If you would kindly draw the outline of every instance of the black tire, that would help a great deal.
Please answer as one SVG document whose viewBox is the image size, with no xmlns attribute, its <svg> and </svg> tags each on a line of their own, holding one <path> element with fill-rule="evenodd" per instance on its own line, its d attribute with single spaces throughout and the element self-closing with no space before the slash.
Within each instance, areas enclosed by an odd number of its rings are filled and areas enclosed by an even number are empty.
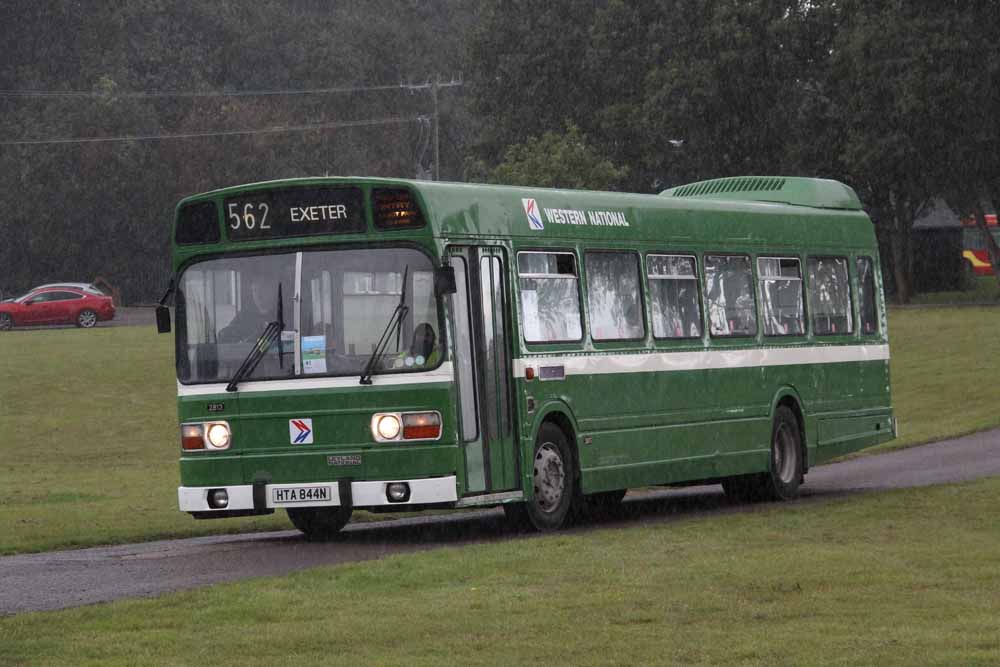
<svg viewBox="0 0 1000 667">
<path fill-rule="evenodd" d="M 539 531 L 555 531 L 564 525 L 577 498 L 577 478 L 573 455 L 566 436 L 561 429 L 551 423 L 544 423 L 540 429 L 535 444 L 533 460 L 533 492 L 531 500 L 524 504 L 524 509 L 531 524 Z"/>
<path fill-rule="evenodd" d="M 352 508 L 334 507 L 316 507 L 312 508 L 290 508 L 286 510 L 289 518 L 294 526 L 305 535 L 306 539 L 310 541 L 327 541 L 333 539 L 349 521 L 352 513 Z"/>
<path fill-rule="evenodd" d="M 97 314 L 92 310 L 87 309 L 80 311 L 76 319 L 76 325 L 81 328 L 93 328 L 97 322 Z"/>
<path fill-rule="evenodd" d="M 775 414 L 772 431 L 769 464 L 767 473 L 734 477 L 723 480 L 722 484 L 727 497 L 734 501 L 741 502 L 789 500 L 797 496 L 804 473 L 804 465 L 801 429 L 794 413 L 788 406 L 778 406 Z"/>
<path fill-rule="evenodd" d="M 12 329 L 14 325 L 13 319 L 11 315 L 7 313 L 0 313 L 0 331 L 6 331 Z"/>
</svg>

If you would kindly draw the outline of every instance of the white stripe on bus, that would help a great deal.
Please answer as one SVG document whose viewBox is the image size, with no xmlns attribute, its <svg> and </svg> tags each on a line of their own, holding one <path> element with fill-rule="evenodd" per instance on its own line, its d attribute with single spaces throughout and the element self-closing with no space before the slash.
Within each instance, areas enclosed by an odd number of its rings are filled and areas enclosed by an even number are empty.
<svg viewBox="0 0 1000 667">
<path fill-rule="evenodd" d="M 539 377 L 538 367 L 562 366 L 566 375 L 576 375 L 684 371 L 812 364 L 822 364 L 889 360 L 889 345 L 829 345 L 776 348 L 757 348 L 676 352 L 621 354 L 595 354 L 564 356 L 550 356 L 514 359 L 513 364 L 514 377 L 523 378 L 527 367 L 534 367 Z"/>
<path fill-rule="evenodd" d="M 364 390 L 359 383 L 360 373 L 348 376 L 334 377 L 297 378 L 293 379 L 241 382 L 238 388 L 238 394 L 250 393 L 349 388 Z M 449 383 L 454 381 L 454 373 L 452 363 L 446 362 L 433 371 L 395 374 L 376 374 L 372 376 L 372 386 L 387 386 L 438 383 Z M 184 385 L 178 382 L 178 396 L 182 397 L 218 394 L 226 394 L 226 383 Z"/>
<path fill-rule="evenodd" d="M 513 359 L 513 377 L 523 378 L 527 367 L 562 366 L 566 375 L 575 375 L 686 371 L 814 364 L 884 361 L 890 358 L 889 345 L 839 345 L 774 348 L 757 348 L 654 353 L 644 352 L 628 354 L 594 353 L 565 356 L 544 356 Z M 302 378 L 241 383 L 239 393 L 275 392 L 359 387 L 357 375 L 340 377 Z M 373 375 L 373 386 L 391 386 L 454 382 L 453 363 L 445 362 L 436 370 L 420 373 Z M 226 394 L 225 383 L 185 385 L 178 382 L 178 397 Z"/>
</svg>

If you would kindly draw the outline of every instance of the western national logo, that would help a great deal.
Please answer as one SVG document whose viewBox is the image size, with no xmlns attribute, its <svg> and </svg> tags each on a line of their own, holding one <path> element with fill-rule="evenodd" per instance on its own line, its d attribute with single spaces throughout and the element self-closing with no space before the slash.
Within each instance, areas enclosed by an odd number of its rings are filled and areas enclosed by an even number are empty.
<svg viewBox="0 0 1000 667">
<path fill-rule="evenodd" d="M 534 230 L 544 230 L 544 225 L 542 221 L 541 213 L 534 198 L 524 198 L 522 202 L 529 224 L 529 227 Z"/>
</svg>

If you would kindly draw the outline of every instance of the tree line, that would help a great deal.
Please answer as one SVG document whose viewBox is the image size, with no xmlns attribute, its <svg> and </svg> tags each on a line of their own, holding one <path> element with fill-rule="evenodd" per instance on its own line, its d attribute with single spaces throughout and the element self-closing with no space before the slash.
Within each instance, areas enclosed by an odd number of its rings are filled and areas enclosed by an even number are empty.
<svg viewBox="0 0 1000 667">
<path fill-rule="evenodd" d="M 429 88 L 413 86 L 441 76 L 463 82 L 439 93 L 442 178 L 654 192 L 685 182 L 738 174 L 819 176 L 839 179 L 856 188 L 876 223 L 884 263 L 903 302 L 912 296 L 911 227 L 923 208 L 939 196 L 960 214 L 982 217 L 1000 199 L 1000 124 L 994 111 L 1000 101 L 1000 11 L 994 2 L 926 2 L 838 0 L 548 0 L 370 0 L 364 3 L 135 0 L 121 3 L 5 2 L 0 34 L 8 48 L 0 68 L 0 286 L 6 293 L 42 282 L 103 275 L 121 288 L 125 302 L 151 301 L 165 284 L 172 206 L 184 195 L 242 182 L 308 175 L 428 176 L 431 172 Z M 91 143 L 23 143 L 74 138 L 118 139 Z"/>
</svg>

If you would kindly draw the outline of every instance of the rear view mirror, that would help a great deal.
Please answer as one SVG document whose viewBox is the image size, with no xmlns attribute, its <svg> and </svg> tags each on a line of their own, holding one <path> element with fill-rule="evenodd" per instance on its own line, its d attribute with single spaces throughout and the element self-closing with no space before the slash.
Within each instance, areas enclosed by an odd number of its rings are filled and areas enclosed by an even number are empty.
<svg viewBox="0 0 1000 667">
<path fill-rule="evenodd" d="M 436 293 L 439 295 L 453 294 L 457 292 L 457 288 L 454 268 L 450 266 L 440 266 L 435 271 L 434 280 Z"/>
<path fill-rule="evenodd" d="M 157 331 L 160 333 L 170 333 L 171 329 L 171 320 L 169 308 L 164 305 L 160 305 L 155 308 Z"/>
</svg>

